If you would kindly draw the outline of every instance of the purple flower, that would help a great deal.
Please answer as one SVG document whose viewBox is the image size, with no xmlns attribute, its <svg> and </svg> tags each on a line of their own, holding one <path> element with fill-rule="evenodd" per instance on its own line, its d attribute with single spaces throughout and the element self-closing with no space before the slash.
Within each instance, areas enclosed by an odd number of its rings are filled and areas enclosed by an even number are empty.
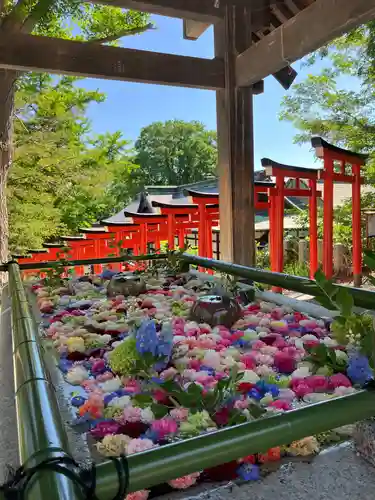
<svg viewBox="0 0 375 500">
<path fill-rule="evenodd" d="M 103 438 L 107 435 L 112 435 L 118 433 L 121 426 L 116 422 L 110 422 L 104 421 L 106 422 L 101 422 L 96 425 L 95 428 L 91 429 L 90 434 L 96 439 L 101 439 Z"/>
<path fill-rule="evenodd" d="M 143 321 L 140 326 L 136 334 L 136 347 L 137 351 L 141 354 L 149 353 L 155 356 L 157 355 L 158 341 L 155 322 L 151 321 Z"/>
<path fill-rule="evenodd" d="M 248 481 L 255 481 L 260 479 L 260 469 L 258 465 L 249 464 L 247 463 L 242 463 L 237 469 L 237 473 L 243 480 Z"/>
<path fill-rule="evenodd" d="M 370 366 L 368 358 L 365 356 L 360 354 L 356 354 L 349 357 L 349 360 L 347 370 L 347 374 L 350 379 L 353 383 L 358 385 L 363 386 L 370 380 L 373 378 L 373 372 Z"/>
</svg>

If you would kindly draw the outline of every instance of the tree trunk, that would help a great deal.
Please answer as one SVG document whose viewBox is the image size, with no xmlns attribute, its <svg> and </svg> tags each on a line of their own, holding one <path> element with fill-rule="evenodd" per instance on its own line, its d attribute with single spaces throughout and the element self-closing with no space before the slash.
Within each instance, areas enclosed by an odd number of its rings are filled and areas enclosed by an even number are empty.
<svg viewBox="0 0 375 500">
<path fill-rule="evenodd" d="M 17 76 L 17 72 L 5 70 L 0 70 L 0 258 L 1 262 L 7 262 L 9 257 L 8 246 L 9 229 L 6 190 L 7 186 L 7 179 L 12 160 L 13 146 L 13 128 L 12 121 L 13 117 L 14 95 L 14 86 Z M 3 284 L 5 276 L 5 273 L 1 273 L 0 280 Z"/>
</svg>

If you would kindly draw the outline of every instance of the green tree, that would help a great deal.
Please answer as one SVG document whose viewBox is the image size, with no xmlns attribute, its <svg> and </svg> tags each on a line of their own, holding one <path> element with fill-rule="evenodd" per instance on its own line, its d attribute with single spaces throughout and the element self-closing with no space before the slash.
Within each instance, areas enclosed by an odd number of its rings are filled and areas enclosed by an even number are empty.
<svg viewBox="0 0 375 500">
<path fill-rule="evenodd" d="M 15 108 L 15 132 L 13 165 L 9 175 L 8 192 L 11 234 L 10 239 L 11 248 L 18 251 L 38 247 L 47 239 L 64 234 L 74 234 L 83 226 L 88 225 L 109 214 L 118 204 L 119 200 L 111 192 L 116 179 L 121 176 L 125 179 L 135 169 L 128 151 L 128 143 L 121 138 L 121 132 L 96 136 L 92 134 L 90 123 L 85 114 L 89 103 L 101 103 L 106 96 L 96 91 L 88 91 L 75 85 L 76 78 L 64 77 L 57 79 L 49 75 L 38 75 L 31 73 L 18 81 Z M 131 194 L 123 184 L 122 198 L 125 202 Z"/>
<path fill-rule="evenodd" d="M 291 93 L 283 99 L 280 118 L 290 122 L 300 131 L 294 138 L 297 143 L 309 142 L 312 135 L 321 135 L 334 143 L 355 151 L 370 153 L 371 157 L 367 170 L 370 180 L 374 178 L 375 124 L 375 20 L 339 38 L 310 56 L 303 63 L 314 70 L 313 64 L 320 59 L 326 63 L 318 74 L 309 74 L 305 80 L 293 86 Z"/>
<path fill-rule="evenodd" d="M 94 5 L 87 3 L 81 3 L 77 0 L 20 0 L 16 3 L 11 0 L 0 0 L 0 31 L 2 35 L 9 33 L 28 33 L 87 41 L 87 43 L 115 43 L 120 37 L 140 33 L 151 27 L 148 14 L 99 5 Z M 5 261 L 8 257 L 8 215 L 6 199 L 6 189 L 8 173 L 12 163 L 13 143 L 13 121 L 14 95 L 17 80 L 24 77 L 18 71 L 0 70 L 0 260 Z"/>
<path fill-rule="evenodd" d="M 143 185 L 157 184 L 162 185 L 179 185 L 202 180 L 215 173 L 217 161 L 216 132 L 205 130 L 204 125 L 197 121 L 187 122 L 180 120 L 171 120 L 164 123 L 156 122 L 143 128 L 138 139 L 135 144 L 136 154 L 136 162 L 139 166 L 138 174 Z"/>
</svg>

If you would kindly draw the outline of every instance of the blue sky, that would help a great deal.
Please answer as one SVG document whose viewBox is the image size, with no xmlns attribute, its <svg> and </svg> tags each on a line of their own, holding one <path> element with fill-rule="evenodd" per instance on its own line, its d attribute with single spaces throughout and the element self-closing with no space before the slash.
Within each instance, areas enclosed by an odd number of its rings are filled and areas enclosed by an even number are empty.
<svg viewBox="0 0 375 500">
<path fill-rule="evenodd" d="M 94 131 L 100 133 L 121 130 L 126 139 L 135 140 L 141 128 L 155 121 L 164 121 L 170 119 L 197 120 L 202 122 L 210 129 L 216 129 L 215 93 L 211 91 L 94 79 L 86 79 L 79 83 L 83 87 L 90 89 L 98 89 L 107 94 L 107 102 L 92 105 L 89 110 L 89 115 L 92 120 Z M 281 100 L 286 91 L 271 76 L 265 80 L 265 93 L 254 98 L 255 144 L 255 167 L 260 168 L 260 158 L 267 157 L 283 163 L 305 166 L 317 166 L 309 145 L 300 146 L 293 144 L 293 137 L 297 131 L 288 123 L 279 121 L 278 116 Z M 182 20 L 158 16 L 154 16 L 153 20 L 157 28 L 138 36 L 124 38 L 120 44 L 124 47 L 207 58 L 213 57 L 213 33 L 211 28 L 197 41 L 187 41 L 182 38 Z M 306 70 L 301 70 L 296 81 L 302 80 L 306 74 Z M 294 66 L 299 72 L 299 63 Z"/>
</svg>

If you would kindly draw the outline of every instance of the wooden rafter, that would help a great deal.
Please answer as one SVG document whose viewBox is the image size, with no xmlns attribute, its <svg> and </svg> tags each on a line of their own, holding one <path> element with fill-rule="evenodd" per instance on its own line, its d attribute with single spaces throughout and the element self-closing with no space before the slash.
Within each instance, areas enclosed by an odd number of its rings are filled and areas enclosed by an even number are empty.
<svg viewBox="0 0 375 500">
<path fill-rule="evenodd" d="M 222 6 L 216 7 L 214 0 L 85 0 L 94 3 L 99 3 L 116 7 L 127 8 L 156 14 L 185 19 L 189 19 L 210 24 L 216 23 L 222 15 Z"/>
<path fill-rule="evenodd" d="M 15 35 L 0 36 L 0 68 L 24 71 L 37 71 L 60 74 L 69 74 L 87 77 L 160 84 L 207 89 L 217 89 L 224 88 L 224 71 L 223 62 L 218 59 L 205 59 L 137 50 L 106 46 L 46 37 L 19 34 Z"/>
<path fill-rule="evenodd" d="M 375 18 L 375 0 L 316 0 L 315 2 L 278 28 L 273 31 L 257 43 L 238 56 L 236 73 L 238 86 L 247 86 L 281 69 L 287 62 L 292 63 L 337 37 Z"/>
<path fill-rule="evenodd" d="M 184 19 L 183 22 L 183 35 L 184 39 L 189 40 L 197 40 L 210 26 L 210 24 L 196 21 L 188 19 Z"/>
</svg>

